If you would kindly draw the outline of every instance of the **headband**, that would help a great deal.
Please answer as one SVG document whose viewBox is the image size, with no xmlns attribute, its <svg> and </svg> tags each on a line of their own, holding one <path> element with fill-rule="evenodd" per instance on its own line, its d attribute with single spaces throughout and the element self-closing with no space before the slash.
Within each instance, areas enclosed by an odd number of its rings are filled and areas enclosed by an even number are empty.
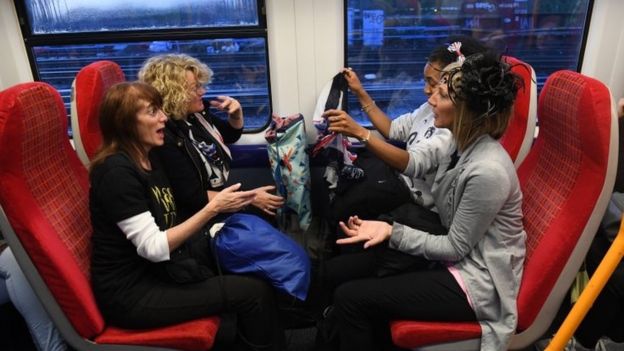
<svg viewBox="0 0 624 351">
<path fill-rule="evenodd" d="M 452 42 L 447 48 L 448 51 L 456 54 L 457 56 L 457 61 L 455 62 L 463 63 L 465 59 L 465 57 L 460 51 L 462 44 L 461 42 Z"/>
</svg>

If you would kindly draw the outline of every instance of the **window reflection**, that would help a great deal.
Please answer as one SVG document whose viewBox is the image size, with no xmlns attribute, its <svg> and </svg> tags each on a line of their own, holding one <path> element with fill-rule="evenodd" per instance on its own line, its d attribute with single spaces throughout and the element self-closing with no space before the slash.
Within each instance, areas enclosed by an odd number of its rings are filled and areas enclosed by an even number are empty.
<svg viewBox="0 0 624 351">
<path fill-rule="evenodd" d="M 411 111 L 427 100 L 423 91 L 422 73 L 428 55 L 433 48 L 443 43 L 444 39 L 453 34 L 469 35 L 478 38 L 506 55 L 514 56 L 532 65 L 536 72 L 538 90 L 553 71 L 564 69 L 577 70 L 589 0 L 583 0 L 420 0 L 348 0 L 346 8 L 346 25 L 347 65 L 356 70 L 366 89 L 388 115 L 392 118 Z M 362 124 L 371 124 L 360 111 L 357 100 L 350 95 L 349 102 L 350 113 Z"/>
<path fill-rule="evenodd" d="M 142 30 L 214 27 L 254 26 L 259 24 L 256 0 L 160 0 L 156 1 L 98 0 L 26 0 L 26 7 L 33 34 L 45 34 Z"/>
<path fill-rule="evenodd" d="M 265 38 L 251 38 L 239 39 L 228 39 L 159 41 L 152 41 L 128 43 L 41 46 L 32 47 L 40 79 L 54 86 L 61 94 L 69 115 L 69 106 L 72 81 L 80 69 L 92 62 L 105 59 L 114 61 L 121 66 L 128 80 L 136 80 L 138 72 L 144 61 L 151 56 L 164 53 L 185 53 L 195 57 L 208 65 L 214 72 L 214 76 L 204 95 L 208 99 L 218 95 L 227 95 L 238 99 L 244 109 L 246 129 L 256 129 L 264 126 L 269 118 L 269 102 L 266 45 Z"/>
</svg>

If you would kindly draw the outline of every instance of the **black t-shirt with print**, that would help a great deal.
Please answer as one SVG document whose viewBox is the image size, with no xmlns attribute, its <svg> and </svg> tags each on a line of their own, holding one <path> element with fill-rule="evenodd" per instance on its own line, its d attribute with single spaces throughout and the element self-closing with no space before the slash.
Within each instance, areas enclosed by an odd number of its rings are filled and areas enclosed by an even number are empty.
<svg viewBox="0 0 624 351">
<path fill-rule="evenodd" d="M 170 186 L 164 173 L 153 163 L 153 170 L 148 172 L 141 170 L 125 154 L 119 153 L 109 157 L 102 163 L 96 166 L 91 172 L 90 209 L 93 229 L 92 244 L 91 279 L 97 301 L 105 315 L 108 308 L 114 314 L 136 303 L 152 285 L 162 273 L 162 265 L 153 263 L 139 256 L 134 245 L 117 226 L 118 222 L 148 211 L 152 214 L 161 231 L 176 225 L 176 207 Z"/>
</svg>

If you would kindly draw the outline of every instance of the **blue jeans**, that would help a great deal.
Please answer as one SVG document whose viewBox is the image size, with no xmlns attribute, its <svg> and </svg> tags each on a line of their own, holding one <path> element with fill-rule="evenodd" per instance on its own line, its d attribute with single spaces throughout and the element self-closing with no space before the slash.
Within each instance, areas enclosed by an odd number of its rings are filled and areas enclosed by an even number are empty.
<svg viewBox="0 0 624 351">
<path fill-rule="evenodd" d="M 41 351 L 63 351 L 67 350 L 67 345 L 50 319 L 31 287 L 17 263 L 10 248 L 6 248 L 4 251 L 0 252 L 0 305 L 11 301 L 25 320 L 36 347 Z"/>
</svg>

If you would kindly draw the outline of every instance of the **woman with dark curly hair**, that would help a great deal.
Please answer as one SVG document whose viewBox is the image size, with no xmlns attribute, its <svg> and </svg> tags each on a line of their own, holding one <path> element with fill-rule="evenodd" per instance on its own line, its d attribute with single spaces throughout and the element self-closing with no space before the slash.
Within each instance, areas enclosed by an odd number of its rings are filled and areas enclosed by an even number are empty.
<svg viewBox="0 0 624 351">
<path fill-rule="evenodd" d="M 520 81 L 499 57 L 491 54 L 476 54 L 445 68 L 441 82 L 429 100 L 433 110 L 436 128 L 448 128 L 454 134 L 450 150 L 429 143 L 410 151 L 414 169 L 417 174 L 435 171 L 435 181 L 432 192 L 445 235 L 435 235 L 414 223 L 409 226 L 386 217 L 387 221 L 362 220 L 354 216 L 340 225 L 348 238 L 338 240 L 339 244 L 363 242 L 366 250 L 360 253 L 340 256 L 328 262 L 327 270 L 337 288 L 334 294 L 334 307 L 330 315 L 337 325 L 341 350 L 377 350 L 389 341 L 388 320 L 407 319 L 442 321 L 478 321 L 482 327 L 481 350 L 504 350 L 517 324 L 516 300 L 521 279 L 525 252 L 525 234 L 522 222 L 522 194 L 514 166 L 508 155 L 497 140 L 506 129 Z M 426 263 L 414 265 L 398 274 L 379 277 L 377 258 L 380 250 L 393 251 Z M 368 147 L 375 147 L 378 139 L 370 138 Z M 342 116 L 332 116 L 330 122 L 339 121 Z"/>
</svg>

